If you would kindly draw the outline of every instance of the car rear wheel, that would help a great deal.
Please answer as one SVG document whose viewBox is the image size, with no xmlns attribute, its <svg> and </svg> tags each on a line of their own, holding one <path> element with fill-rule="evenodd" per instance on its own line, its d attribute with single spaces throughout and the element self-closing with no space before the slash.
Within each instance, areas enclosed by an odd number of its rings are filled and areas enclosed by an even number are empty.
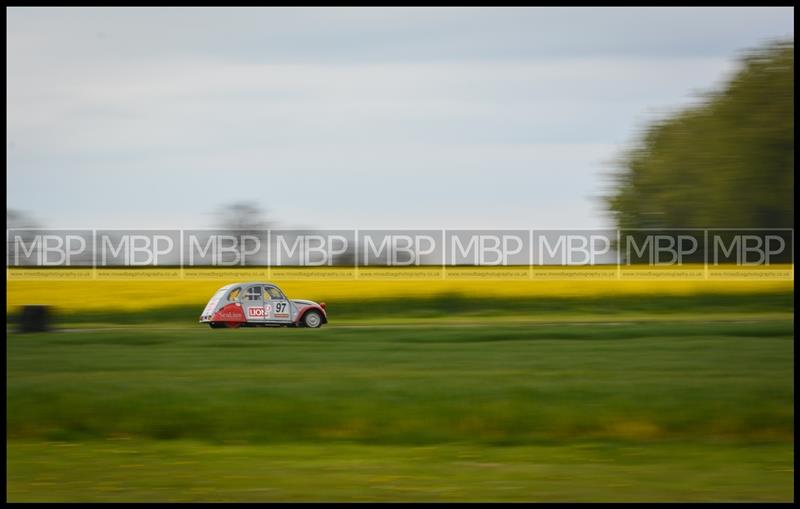
<svg viewBox="0 0 800 509">
<path fill-rule="evenodd" d="M 319 328 L 322 323 L 322 318 L 319 312 L 315 311 L 309 311 L 304 315 L 303 319 L 303 323 L 305 327 L 312 328 Z"/>
</svg>

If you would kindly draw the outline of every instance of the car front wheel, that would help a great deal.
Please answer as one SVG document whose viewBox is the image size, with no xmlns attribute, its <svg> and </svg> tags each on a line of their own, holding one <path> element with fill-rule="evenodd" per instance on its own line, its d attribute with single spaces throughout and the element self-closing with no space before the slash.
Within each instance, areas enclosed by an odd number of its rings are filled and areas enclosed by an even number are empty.
<svg viewBox="0 0 800 509">
<path fill-rule="evenodd" d="M 317 328 L 321 326 L 322 322 L 322 318 L 319 312 L 315 311 L 309 311 L 304 315 L 303 319 L 303 323 L 305 327 L 312 328 Z"/>
</svg>

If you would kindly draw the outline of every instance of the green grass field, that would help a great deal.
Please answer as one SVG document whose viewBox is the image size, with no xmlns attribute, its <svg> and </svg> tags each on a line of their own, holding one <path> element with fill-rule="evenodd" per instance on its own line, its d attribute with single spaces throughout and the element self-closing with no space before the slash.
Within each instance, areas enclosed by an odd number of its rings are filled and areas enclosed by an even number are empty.
<svg viewBox="0 0 800 509">
<path fill-rule="evenodd" d="M 320 330 L 290 329 L 209 330 L 199 325 L 177 325 L 169 316 L 148 325 L 83 326 L 49 334 L 8 334 L 7 499 L 16 501 L 173 500 L 652 500 L 793 500 L 793 319 L 790 295 L 774 299 L 769 310 L 754 301 L 751 314 L 743 303 L 729 308 L 687 304 L 657 315 L 595 312 L 583 302 L 565 310 L 563 323 L 535 323 L 523 314 L 505 322 L 460 304 L 440 322 L 408 319 L 392 325 L 351 319 Z"/>
<path fill-rule="evenodd" d="M 119 440 L 75 442 L 41 442 L 11 441 L 8 448 L 8 500 L 67 501 L 459 501 L 649 501 L 678 500 L 711 501 L 791 501 L 793 497 L 793 454 L 791 445 L 779 442 L 743 443 L 718 441 L 636 442 L 592 441 L 495 447 L 466 443 L 423 445 L 394 445 L 339 443 L 214 444 L 192 441 Z"/>
</svg>

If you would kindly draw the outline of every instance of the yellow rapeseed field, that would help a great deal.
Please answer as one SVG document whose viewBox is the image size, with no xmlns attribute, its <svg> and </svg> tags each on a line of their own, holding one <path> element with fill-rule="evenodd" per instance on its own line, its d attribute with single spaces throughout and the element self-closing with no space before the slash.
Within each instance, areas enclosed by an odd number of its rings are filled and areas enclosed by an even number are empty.
<svg viewBox="0 0 800 509">
<path fill-rule="evenodd" d="M 791 291 L 793 287 L 793 266 L 772 266 L 767 269 L 720 267 L 707 269 L 701 265 L 660 268 L 642 267 L 618 269 L 614 267 L 542 268 L 537 267 L 489 268 L 397 268 L 365 268 L 271 269 L 228 268 L 222 269 L 99 269 L 39 270 L 7 269 L 7 312 L 26 304 L 47 304 L 63 310 L 137 310 L 186 305 L 203 306 L 216 289 L 228 283 L 248 281 L 270 281 L 280 286 L 290 298 L 302 298 L 328 302 L 450 294 L 479 297 L 547 297 L 719 293 L 746 293 Z"/>
</svg>

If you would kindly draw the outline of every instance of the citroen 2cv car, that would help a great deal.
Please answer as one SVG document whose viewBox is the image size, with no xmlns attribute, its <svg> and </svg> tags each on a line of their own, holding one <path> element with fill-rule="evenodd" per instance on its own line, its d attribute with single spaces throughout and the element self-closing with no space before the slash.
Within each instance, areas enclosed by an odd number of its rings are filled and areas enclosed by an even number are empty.
<svg viewBox="0 0 800 509">
<path fill-rule="evenodd" d="M 316 328 L 327 322 L 326 303 L 316 303 L 311 301 L 288 299 L 278 287 L 270 283 L 250 282 L 229 284 L 219 289 L 208 302 L 200 317 L 199 323 L 208 323 L 211 328 L 234 328 L 242 326 L 258 326 L 277 325 Z"/>
</svg>

